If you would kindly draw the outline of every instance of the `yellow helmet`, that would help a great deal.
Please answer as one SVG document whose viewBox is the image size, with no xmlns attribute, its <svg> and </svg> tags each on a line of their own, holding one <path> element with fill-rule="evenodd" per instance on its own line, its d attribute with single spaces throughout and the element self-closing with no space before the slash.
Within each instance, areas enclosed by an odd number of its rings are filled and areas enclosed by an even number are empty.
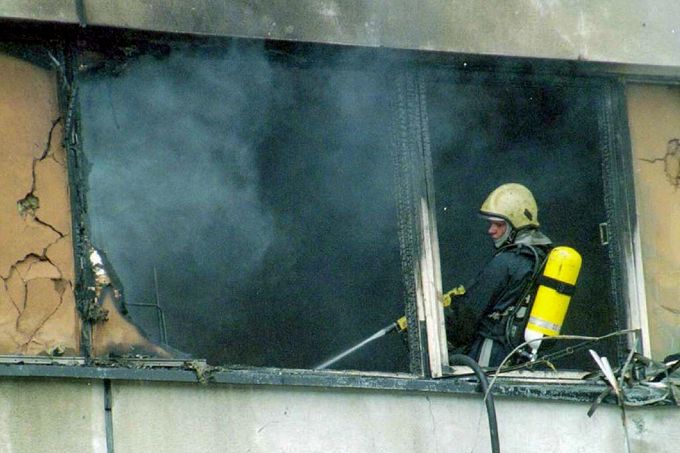
<svg viewBox="0 0 680 453">
<path fill-rule="evenodd" d="M 527 227 L 538 227 L 538 210 L 536 202 L 530 190 L 521 184 L 513 183 L 508 183 L 500 186 L 491 192 L 480 208 L 480 214 L 485 217 L 490 218 L 498 218 L 507 221 L 513 229 L 517 230 Z"/>
</svg>

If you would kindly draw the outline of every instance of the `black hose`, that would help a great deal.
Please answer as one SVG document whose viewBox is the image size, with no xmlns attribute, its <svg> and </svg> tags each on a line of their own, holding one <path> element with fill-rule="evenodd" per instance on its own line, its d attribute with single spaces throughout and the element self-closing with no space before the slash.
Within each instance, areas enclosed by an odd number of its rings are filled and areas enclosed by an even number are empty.
<svg viewBox="0 0 680 453">
<path fill-rule="evenodd" d="M 500 453 L 500 449 L 497 424 L 496 414 L 494 402 L 492 393 L 488 393 L 489 383 L 486 375 L 476 361 L 466 355 L 460 354 L 455 354 L 450 357 L 450 365 L 462 365 L 470 367 L 474 372 L 480 382 L 481 391 L 485 396 L 485 402 L 487 411 L 492 451 L 494 453 Z"/>
</svg>

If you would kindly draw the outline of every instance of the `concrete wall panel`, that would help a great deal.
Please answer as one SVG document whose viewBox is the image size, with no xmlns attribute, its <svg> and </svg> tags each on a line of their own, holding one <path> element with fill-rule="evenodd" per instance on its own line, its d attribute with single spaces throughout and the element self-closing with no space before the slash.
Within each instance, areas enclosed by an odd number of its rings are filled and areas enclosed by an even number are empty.
<svg viewBox="0 0 680 453">
<path fill-rule="evenodd" d="M 0 453 L 106 453 L 106 434 L 104 420 L 104 405 L 103 386 L 100 380 L 92 382 L 38 379 L 3 379 L 0 383 Z"/>
<path fill-rule="evenodd" d="M 0 10 L 3 17 L 20 19 L 49 21 L 70 23 L 77 22 L 77 17 L 74 0 L 0 0 Z"/>
<path fill-rule="evenodd" d="M 78 0 L 0 1 L 0 17 L 67 22 L 169 32 L 334 43 L 362 46 L 403 48 L 489 55 L 554 58 L 676 68 L 680 66 L 680 3 L 675 0 L 601 0 L 596 2 L 585 0 L 492 0 L 481 2 L 458 0 L 385 0 L 370 2 L 355 0 L 302 0 L 296 1 L 272 0 L 150 0 L 138 1 L 82 0 L 80 9 Z"/>
<path fill-rule="evenodd" d="M 480 54 L 556 58 L 650 65 L 680 66 L 680 26 L 676 23 L 680 13 L 680 4 L 674 1 L 654 2 L 639 0 L 572 1 L 500 0 L 481 2 L 439 0 L 386 0 L 368 3 L 354 0 L 258 1 L 239 0 L 227 2 L 204 0 L 191 2 L 156 0 L 133 2 L 90 0 L 86 3 L 88 21 L 97 24 L 118 24 L 124 27 L 205 34 L 216 34 L 374 46 L 420 49 Z"/>
<path fill-rule="evenodd" d="M 204 387 L 192 385 L 114 382 L 113 387 L 114 406 L 113 410 L 115 451 L 136 452 L 161 451 L 168 453 L 191 451 L 325 453 L 375 452 L 408 453 L 455 451 L 491 451 L 486 414 L 481 398 L 477 396 L 291 387 L 245 386 Z M 618 408 L 610 406 L 601 406 L 590 419 L 587 415 L 589 404 L 505 399 L 496 401 L 501 447 L 504 453 L 524 453 L 528 451 L 617 453 L 625 451 L 625 435 Z M 657 409 L 628 410 L 628 427 L 631 445 L 634 452 L 673 452 L 680 435 L 675 427 L 680 420 L 680 411 Z"/>
</svg>

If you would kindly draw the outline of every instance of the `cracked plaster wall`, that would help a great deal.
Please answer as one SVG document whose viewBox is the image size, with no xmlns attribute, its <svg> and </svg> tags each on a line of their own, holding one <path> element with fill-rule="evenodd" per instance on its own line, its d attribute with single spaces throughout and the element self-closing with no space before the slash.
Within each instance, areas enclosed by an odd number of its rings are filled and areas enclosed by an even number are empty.
<svg viewBox="0 0 680 453">
<path fill-rule="evenodd" d="M 28 355 L 57 354 L 75 355 L 79 353 L 80 323 L 73 292 L 74 271 L 66 161 L 66 154 L 61 144 L 63 131 L 57 99 L 55 74 L 16 58 L 0 54 L 0 131 L 0 164 L 2 179 L 0 186 L 0 330 L 0 354 L 24 354 Z"/>
<path fill-rule="evenodd" d="M 80 349 L 81 319 L 77 311 L 74 293 L 74 265 L 66 154 L 62 145 L 63 123 L 58 107 L 56 75 L 25 61 L 0 54 L 0 127 L 2 131 L 0 142 L 0 165 L 2 177 L 0 187 L 0 330 L 0 354 L 49 355 L 84 355 Z M 106 312 L 106 318 L 93 324 L 93 353 L 99 357 L 106 357 L 111 353 L 171 357 L 169 352 L 148 340 L 141 330 L 121 314 L 118 306 L 109 298 L 103 297 L 97 302 Z"/>
<path fill-rule="evenodd" d="M 680 146 L 675 140 L 680 139 L 680 86 L 669 86 L 629 85 L 626 91 L 633 160 L 636 199 L 640 234 L 651 347 L 653 358 L 662 359 L 669 354 L 680 352 L 680 256 Z"/>
</svg>

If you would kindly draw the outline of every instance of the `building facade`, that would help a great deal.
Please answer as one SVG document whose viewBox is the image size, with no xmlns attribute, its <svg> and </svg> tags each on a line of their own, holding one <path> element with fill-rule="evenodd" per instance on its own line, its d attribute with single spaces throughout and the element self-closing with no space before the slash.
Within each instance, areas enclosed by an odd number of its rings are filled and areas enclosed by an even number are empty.
<svg viewBox="0 0 680 453">
<path fill-rule="evenodd" d="M 535 191 L 542 226 L 556 242 L 578 249 L 585 261 L 562 334 L 571 335 L 545 351 L 548 362 L 502 374 L 492 381 L 502 451 L 671 452 L 678 437 L 677 378 L 665 371 L 678 351 L 680 252 L 673 242 L 680 226 L 677 190 L 680 179 L 680 9 L 674 2 L 581 2 L 497 1 L 476 5 L 438 1 L 332 2 L 117 1 L 62 0 L 0 3 L 3 26 L 0 54 L 3 185 L 1 192 L 0 370 L 5 391 L 0 399 L 0 452 L 57 451 L 409 452 L 489 450 L 489 429 L 475 378 L 450 364 L 441 305 L 441 292 L 472 278 L 493 251 L 475 214 L 486 193 L 502 182 L 521 182 Z M 599 376 L 589 348 L 623 371 L 618 388 Z M 366 339 L 365 346 L 323 371 L 318 365 Z M 406 314 L 408 329 L 398 335 L 385 327 Z"/>
</svg>

